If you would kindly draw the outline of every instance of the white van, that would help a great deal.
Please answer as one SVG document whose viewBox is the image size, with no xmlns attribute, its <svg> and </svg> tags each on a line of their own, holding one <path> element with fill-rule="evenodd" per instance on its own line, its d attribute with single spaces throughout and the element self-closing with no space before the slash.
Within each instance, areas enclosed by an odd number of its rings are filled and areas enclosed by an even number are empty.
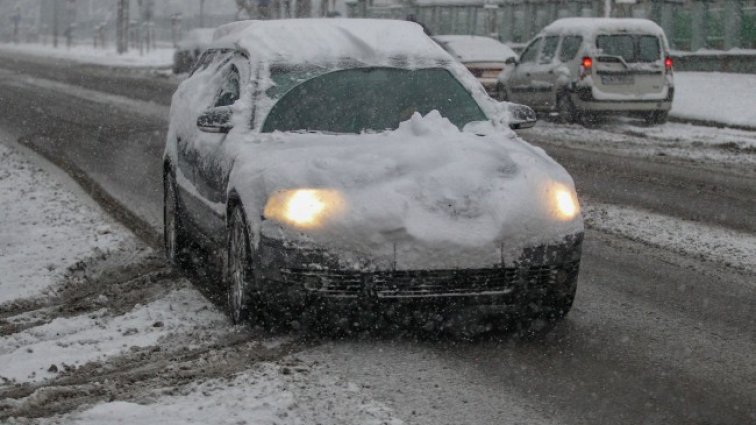
<svg viewBox="0 0 756 425">
<path fill-rule="evenodd" d="M 588 18 L 564 18 L 556 21 L 542 30 L 527 46 L 513 67 L 505 69 L 498 78 L 497 98 L 527 105 L 539 111 L 556 111 L 563 122 L 585 122 L 598 113 L 624 113 L 642 116 L 649 124 L 665 123 L 672 104 L 674 89 L 672 66 L 667 39 L 661 27 L 651 21 L 642 19 Z"/>
</svg>

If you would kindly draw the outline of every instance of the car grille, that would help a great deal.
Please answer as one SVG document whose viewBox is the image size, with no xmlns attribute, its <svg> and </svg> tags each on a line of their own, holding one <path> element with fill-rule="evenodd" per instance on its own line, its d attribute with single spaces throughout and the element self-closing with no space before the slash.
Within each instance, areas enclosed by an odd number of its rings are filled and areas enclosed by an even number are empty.
<svg viewBox="0 0 756 425">
<path fill-rule="evenodd" d="M 382 298 L 487 295 L 503 295 L 532 286 L 544 286 L 571 281 L 577 276 L 579 261 L 566 264 L 517 268 L 499 268 L 463 270 L 392 271 L 363 273 L 354 271 L 291 269 L 282 270 L 285 280 L 290 283 L 301 283 L 309 291 L 329 296 L 342 297 L 372 296 Z"/>
</svg>

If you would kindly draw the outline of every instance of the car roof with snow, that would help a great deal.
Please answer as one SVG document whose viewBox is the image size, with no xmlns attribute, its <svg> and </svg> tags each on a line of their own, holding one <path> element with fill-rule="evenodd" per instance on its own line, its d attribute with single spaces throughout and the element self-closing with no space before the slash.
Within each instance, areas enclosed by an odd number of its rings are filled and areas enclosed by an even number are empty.
<svg viewBox="0 0 756 425">
<path fill-rule="evenodd" d="M 432 38 L 447 49 L 463 63 L 474 62 L 485 62 L 489 61 L 502 62 L 511 57 L 517 57 L 516 53 L 509 47 L 492 38 L 483 36 L 463 35 L 439 35 Z"/>
<path fill-rule="evenodd" d="M 413 22 L 371 19 L 287 19 L 289 20 L 244 21 L 223 25 L 216 30 L 211 48 L 232 48 L 245 50 L 251 60 L 263 62 L 292 63 L 331 63 L 348 59 L 370 65 L 385 65 L 397 63 L 424 65 L 451 61 L 449 54 L 424 34 L 421 26 Z"/>
<path fill-rule="evenodd" d="M 664 36 L 664 32 L 662 28 L 652 21 L 646 19 L 628 18 L 564 18 L 555 21 L 546 27 L 541 31 L 541 35 L 554 34 L 566 34 L 581 35 L 587 38 L 592 38 L 599 34 L 632 33 L 652 34 L 653 35 Z"/>
</svg>

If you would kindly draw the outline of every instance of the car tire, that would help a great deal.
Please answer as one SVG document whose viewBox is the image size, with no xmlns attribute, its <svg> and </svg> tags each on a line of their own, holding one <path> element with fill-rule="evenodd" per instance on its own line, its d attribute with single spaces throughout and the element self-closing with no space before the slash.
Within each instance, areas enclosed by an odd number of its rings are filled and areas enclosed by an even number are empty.
<svg viewBox="0 0 756 425">
<path fill-rule="evenodd" d="M 658 110 L 645 114 L 644 119 L 647 125 L 660 125 L 666 123 L 668 119 L 668 111 L 662 110 Z"/>
<path fill-rule="evenodd" d="M 224 279 L 226 283 L 227 307 L 229 317 L 235 325 L 250 321 L 251 316 L 252 304 L 252 291 L 255 287 L 254 283 L 253 254 L 251 250 L 249 232 L 242 206 L 234 206 L 229 215 L 227 238 L 227 253 L 224 268 Z"/>
<path fill-rule="evenodd" d="M 509 96 L 505 86 L 503 84 L 499 83 L 496 90 L 497 95 L 497 99 L 500 101 L 509 101 Z"/>
<path fill-rule="evenodd" d="M 558 95 L 556 103 L 559 122 L 566 124 L 571 124 L 579 122 L 579 118 L 577 110 L 568 93 L 563 93 Z"/>
<path fill-rule="evenodd" d="M 190 261 L 189 240 L 185 226 L 183 216 L 178 199 L 175 178 L 170 172 L 166 172 L 164 179 L 164 250 L 167 261 L 173 266 L 179 269 L 186 269 Z"/>
</svg>

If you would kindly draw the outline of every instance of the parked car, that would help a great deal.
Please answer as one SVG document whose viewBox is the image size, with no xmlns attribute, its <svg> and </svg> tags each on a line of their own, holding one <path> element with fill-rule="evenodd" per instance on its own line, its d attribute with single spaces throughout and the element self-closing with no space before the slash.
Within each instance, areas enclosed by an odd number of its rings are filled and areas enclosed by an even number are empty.
<svg viewBox="0 0 756 425">
<path fill-rule="evenodd" d="M 191 71 L 196 61 L 204 50 L 209 45 L 213 38 L 214 29 L 208 28 L 200 28 L 189 31 L 180 41 L 174 54 L 173 74 L 187 73 Z"/>
<path fill-rule="evenodd" d="M 662 28 L 648 20 L 638 19 L 588 18 L 567 18 L 558 20 L 545 28 L 532 40 L 512 68 L 505 70 L 499 77 L 498 98 L 524 104 L 541 111 L 556 111 L 564 122 L 584 121 L 596 114 L 615 113 L 639 115 L 651 124 L 666 122 L 674 94 L 673 68 L 667 40 Z"/>
<path fill-rule="evenodd" d="M 432 38 L 454 57 L 466 66 L 475 77 L 479 79 L 490 95 L 495 96 L 497 92 L 497 77 L 507 66 L 507 61 L 517 57 L 516 53 L 509 47 L 490 37 L 466 35 L 440 35 Z"/>
<path fill-rule="evenodd" d="M 509 127 L 534 125 L 532 110 L 490 99 L 470 73 L 423 33 L 417 24 L 399 21 L 347 19 L 251 21 L 218 30 L 222 35 L 204 52 L 193 74 L 181 83 L 173 98 L 164 164 L 166 258 L 178 266 L 187 264 L 188 247 L 195 243 L 223 254 L 229 314 L 235 323 L 274 309 L 276 317 L 299 321 L 312 305 L 384 313 L 408 310 L 407 318 L 452 321 L 471 316 L 477 320 L 520 312 L 529 319 L 542 318 L 552 324 L 566 315 L 574 299 L 584 228 L 572 178 L 549 156 L 518 138 Z"/>
</svg>

